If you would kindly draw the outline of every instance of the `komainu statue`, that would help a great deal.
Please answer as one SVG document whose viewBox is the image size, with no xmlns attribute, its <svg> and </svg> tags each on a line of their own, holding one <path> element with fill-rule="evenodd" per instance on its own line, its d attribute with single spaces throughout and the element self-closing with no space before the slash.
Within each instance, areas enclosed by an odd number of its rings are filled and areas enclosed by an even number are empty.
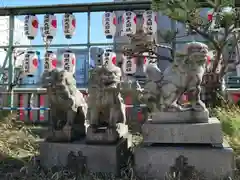
<svg viewBox="0 0 240 180">
<path fill-rule="evenodd" d="M 55 70 L 44 72 L 41 79 L 42 87 L 47 89 L 47 94 L 49 98 L 51 112 L 50 110 L 50 117 L 51 127 L 50 134 L 47 138 L 47 141 L 71 141 L 80 139 L 86 136 L 85 122 L 87 114 L 87 103 L 86 103 L 82 93 L 77 89 L 75 80 L 72 73 L 62 70 L 53 69 Z"/>
<path fill-rule="evenodd" d="M 88 102 L 89 114 L 88 112 L 89 118 L 89 126 L 87 129 L 87 135 L 86 139 L 87 143 L 114 143 L 128 131 L 126 126 L 125 105 L 120 93 L 121 77 L 121 69 L 114 65 L 110 67 L 103 65 L 99 65 L 90 71 L 90 75 L 88 93 Z"/>
<path fill-rule="evenodd" d="M 145 101 L 150 107 L 153 115 L 152 118 L 160 118 L 160 114 L 166 116 L 174 114 L 184 121 L 187 119 L 186 114 L 190 114 L 198 117 L 200 121 L 206 121 L 208 118 L 208 112 L 206 108 L 204 103 L 200 100 L 201 84 L 205 69 L 206 62 L 207 60 L 208 46 L 202 43 L 198 42 L 191 42 L 186 45 L 186 50 L 184 58 L 180 59 L 176 59 L 174 63 L 167 68 L 164 72 L 161 72 L 156 65 L 150 64 L 146 69 L 146 73 L 149 80 L 142 91 L 142 95 L 141 99 Z M 178 102 L 182 96 L 186 91 L 189 95 L 190 104 L 187 108 Z M 156 113 L 158 112 L 165 112 L 163 113 Z M 183 117 L 180 117 L 182 113 Z"/>
</svg>

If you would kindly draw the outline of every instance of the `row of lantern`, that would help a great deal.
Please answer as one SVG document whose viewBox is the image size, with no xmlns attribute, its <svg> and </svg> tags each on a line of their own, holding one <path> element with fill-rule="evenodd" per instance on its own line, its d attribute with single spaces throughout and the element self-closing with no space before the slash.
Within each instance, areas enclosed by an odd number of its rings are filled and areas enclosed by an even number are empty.
<svg viewBox="0 0 240 180">
<path fill-rule="evenodd" d="M 136 73 L 137 67 L 137 58 L 135 57 L 123 55 L 122 58 L 122 69 L 124 74 L 129 75 Z M 105 50 L 102 56 L 102 64 L 106 66 L 106 67 L 111 69 L 112 67 L 117 65 L 116 57 L 116 53 L 115 53 L 110 50 Z M 143 53 L 144 58 L 143 63 L 143 70 L 145 71 L 148 64 L 152 63 L 152 59 L 150 58 L 148 53 Z"/>
<path fill-rule="evenodd" d="M 38 68 L 39 64 L 39 60 L 38 56 L 35 52 L 30 50 L 25 53 L 25 55 L 23 63 L 24 74 L 27 76 L 33 76 L 36 71 Z M 70 51 L 67 51 L 62 54 L 62 69 L 72 73 L 75 73 L 76 63 L 76 59 L 75 54 Z M 122 69 L 125 75 L 126 74 L 133 74 L 136 72 L 137 68 L 137 62 L 135 57 L 127 56 L 123 55 L 122 58 Z M 55 53 L 51 51 L 46 51 L 44 58 L 44 70 L 47 71 L 57 68 L 57 61 L 58 63 L 57 57 Z M 113 66 L 117 65 L 116 56 L 116 54 L 110 50 L 105 50 L 102 56 L 102 62 L 107 68 L 111 68 Z M 146 56 L 144 59 L 143 65 L 144 71 L 147 65 L 147 64 L 151 63 L 151 59 Z"/>
<path fill-rule="evenodd" d="M 23 67 L 24 75 L 29 76 L 33 76 L 36 71 L 37 71 L 39 64 L 39 58 L 35 51 L 28 50 L 25 54 L 23 62 Z M 75 54 L 70 51 L 67 51 L 62 54 L 62 69 L 72 73 L 75 73 L 75 69 L 76 59 Z M 44 56 L 44 70 L 46 71 L 51 70 L 57 68 L 57 61 L 58 63 L 57 57 L 55 53 L 51 51 L 46 51 L 45 55 Z"/>
<path fill-rule="evenodd" d="M 26 15 L 24 21 L 24 32 L 28 39 L 32 40 L 37 36 L 38 32 L 39 25 L 39 21 L 36 15 Z M 56 15 L 52 14 L 46 14 L 44 17 L 43 33 L 44 37 L 45 37 L 48 39 L 52 39 L 56 36 L 57 28 L 57 19 Z M 74 35 L 76 27 L 76 19 L 74 15 L 70 13 L 67 13 L 63 15 L 63 31 L 66 38 L 69 39 Z"/>
<path fill-rule="evenodd" d="M 136 34 L 137 32 L 137 14 L 131 11 L 127 11 L 123 13 L 122 18 L 122 24 L 121 35 L 124 36 L 131 36 Z M 150 10 L 143 12 L 142 18 L 143 22 L 142 27 L 143 32 L 147 35 L 154 35 L 157 31 L 157 13 Z M 106 12 L 103 14 L 103 18 L 102 20 L 104 33 L 107 39 L 108 38 L 112 38 L 115 36 L 117 28 L 117 18 L 115 13 L 113 12 Z"/>
</svg>

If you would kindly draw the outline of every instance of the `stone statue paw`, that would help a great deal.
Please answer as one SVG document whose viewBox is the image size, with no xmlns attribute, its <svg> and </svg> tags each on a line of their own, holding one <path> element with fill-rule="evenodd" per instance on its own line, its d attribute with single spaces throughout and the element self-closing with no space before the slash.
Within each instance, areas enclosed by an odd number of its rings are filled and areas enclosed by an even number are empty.
<svg viewBox="0 0 240 180">
<path fill-rule="evenodd" d="M 176 104 L 173 104 L 166 108 L 166 111 L 173 112 L 179 112 L 184 111 L 184 107 L 183 109 L 180 105 Z"/>
<path fill-rule="evenodd" d="M 205 104 L 201 101 L 197 101 L 193 106 L 192 104 L 192 109 L 195 111 L 204 111 L 206 108 Z"/>
</svg>

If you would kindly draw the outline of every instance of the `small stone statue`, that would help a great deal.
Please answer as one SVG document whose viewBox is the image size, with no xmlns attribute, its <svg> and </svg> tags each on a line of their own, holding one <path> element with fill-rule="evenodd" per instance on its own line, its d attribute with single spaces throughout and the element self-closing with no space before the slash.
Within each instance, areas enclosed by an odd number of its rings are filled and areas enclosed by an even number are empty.
<svg viewBox="0 0 240 180">
<path fill-rule="evenodd" d="M 89 126 L 87 129 L 87 138 L 86 136 L 87 143 L 113 143 L 117 141 L 127 130 L 125 112 L 125 105 L 120 93 L 121 77 L 121 69 L 113 64 L 113 66 L 97 65 L 90 73 L 89 86 L 88 90 L 89 96 L 88 95 L 89 118 Z"/>
<path fill-rule="evenodd" d="M 51 109 L 50 113 L 51 129 L 50 134 L 47 138 L 47 141 L 71 141 L 80 139 L 86 135 L 85 131 L 86 132 L 84 124 L 86 119 L 87 113 L 87 103 L 86 103 L 82 93 L 77 89 L 75 80 L 72 73 L 62 70 L 53 69 L 55 70 L 44 72 L 41 79 L 42 87 L 47 89 L 47 92 L 49 99 Z"/>
<path fill-rule="evenodd" d="M 206 112 L 205 104 L 200 100 L 200 95 L 201 87 L 200 87 L 205 70 L 206 61 L 207 61 L 208 46 L 202 43 L 198 42 L 191 42 L 186 45 L 186 54 L 185 58 L 179 59 L 177 60 L 163 72 L 160 71 L 157 66 L 151 64 L 147 67 L 146 72 L 149 80 L 146 84 L 143 91 L 141 89 L 141 99 L 147 103 L 145 104 L 151 104 L 151 109 L 153 113 L 159 112 L 173 112 L 181 112 L 188 111 L 190 114 L 190 111 L 199 112 Z M 189 92 L 190 103 L 190 107 L 185 107 L 178 103 L 180 99 L 185 92 Z M 204 116 L 204 120 L 208 119 L 208 111 Z M 155 116 L 159 116 L 159 113 Z M 181 118 L 186 118 L 185 116 Z M 199 117 L 200 119 L 203 117 Z"/>
</svg>

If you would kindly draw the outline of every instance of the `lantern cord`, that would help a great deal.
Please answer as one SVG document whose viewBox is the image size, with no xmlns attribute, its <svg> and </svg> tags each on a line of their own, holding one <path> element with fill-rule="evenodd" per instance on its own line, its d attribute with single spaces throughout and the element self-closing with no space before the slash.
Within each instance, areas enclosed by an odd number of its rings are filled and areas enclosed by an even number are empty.
<svg viewBox="0 0 240 180">
<path fill-rule="evenodd" d="M 67 39 L 67 48 L 69 51 L 70 47 L 70 39 Z"/>
<path fill-rule="evenodd" d="M 52 40 L 53 39 L 48 39 L 47 36 L 45 36 L 43 29 L 43 27 L 40 28 L 42 39 L 43 37 L 43 41 L 45 45 L 45 48 L 46 52 L 47 52 L 51 44 Z"/>
</svg>

